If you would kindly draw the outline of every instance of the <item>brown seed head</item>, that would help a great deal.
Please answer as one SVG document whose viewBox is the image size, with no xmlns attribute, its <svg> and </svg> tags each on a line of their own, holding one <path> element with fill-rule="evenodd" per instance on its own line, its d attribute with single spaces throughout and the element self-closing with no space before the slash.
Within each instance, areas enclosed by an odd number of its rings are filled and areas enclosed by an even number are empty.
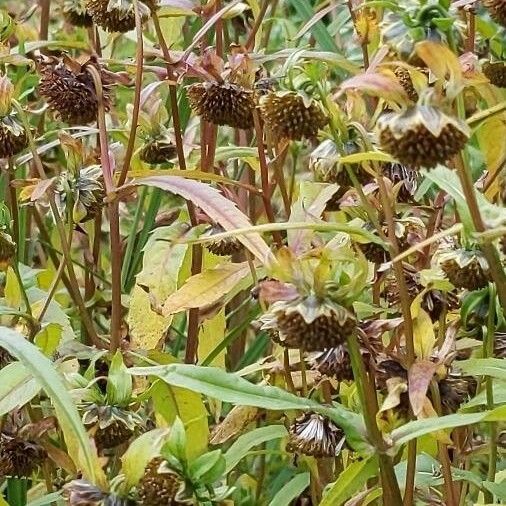
<svg viewBox="0 0 506 506">
<path fill-rule="evenodd" d="M 150 461 L 145 470 L 144 475 L 140 481 L 138 487 L 138 494 L 141 504 L 145 506 L 174 506 L 184 504 L 177 499 L 184 487 L 182 480 L 177 474 L 164 465 L 165 461 L 160 457 L 156 457 Z"/>
<path fill-rule="evenodd" d="M 506 0 L 483 0 L 483 5 L 487 8 L 490 13 L 491 17 L 498 23 L 506 27 Z"/>
<path fill-rule="evenodd" d="M 498 87 L 506 88 L 506 63 L 502 61 L 496 62 L 487 62 L 483 64 L 482 69 L 484 74 L 489 80 L 492 84 Z"/>
<path fill-rule="evenodd" d="M 134 6 L 132 0 L 86 0 L 86 10 L 97 25 L 110 32 L 119 32 L 124 33 L 135 29 L 135 15 Z M 142 22 L 148 19 L 149 13 L 149 9 L 144 3 L 140 2 L 138 4 Z"/>
</svg>

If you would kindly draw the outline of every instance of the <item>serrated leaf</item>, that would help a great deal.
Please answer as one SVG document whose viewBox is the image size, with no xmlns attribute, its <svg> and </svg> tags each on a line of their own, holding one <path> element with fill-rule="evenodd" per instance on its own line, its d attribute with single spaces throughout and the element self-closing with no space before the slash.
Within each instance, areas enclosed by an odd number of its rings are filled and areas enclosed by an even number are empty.
<svg viewBox="0 0 506 506">
<path fill-rule="evenodd" d="M 204 308 L 217 303 L 226 295 L 231 296 L 238 288 L 242 289 L 243 285 L 248 286 L 252 282 L 250 268 L 248 262 L 233 264 L 234 263 L 223 264 L 213 269 L 206 270 L 194 276 L 190 277 L 182 287 L 166 299 L 162 307 L 163 315 L 166 316 L 193 308 Z"/>
</svg>

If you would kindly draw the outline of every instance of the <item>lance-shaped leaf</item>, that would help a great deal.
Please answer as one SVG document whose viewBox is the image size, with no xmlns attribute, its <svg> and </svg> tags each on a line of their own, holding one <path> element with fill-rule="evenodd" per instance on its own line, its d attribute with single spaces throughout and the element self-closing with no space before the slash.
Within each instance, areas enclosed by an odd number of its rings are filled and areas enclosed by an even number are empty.
<svg viewBox="0 0 506 506">
<path fill-rule="evenodd" d="M 7 365 L 0 370 L 0 417 L 11 411 L 22 406 L 33 399 L 40 392 L 40 386 L 26 367 L 20 362 L 14 362 Z"/>
<path fill-rule="evenodd" d="M 256 385 L 242 378 L 236 374 L 226 372 L 220 369 L 209 367 L 202 367 L 185 364 L 172 364 L 163 366 L 143 367 L 130 368 L 130 374 L 141 376 L 157 376 L 170 385 L 186 388 L 220 400 L 234 404 L 254 406 L 271 410 L 295 410 L 314 411 L 330 418 L 345 431 L 348 443 L 357 450 L 366 452 L 372 450 L 365 440 L 365 430 L 362 417 L 348 410 L 338 403 L 333 403 L 332 407 L 324 406 L 311 399 L 300 398 L 277 387 Z"/>
<path fill-rule="evenodd" d="M 221 225 L 225 230 L 230 231 L 237 229 L 250 227 L 251 223 L 247 216 L 239 210 L 233 202 L 226 198 L 216 189 L 204 183 L 175 176 L 154 176 L 139 179 L 133 182 L 132 185 L 140 185 L 153 186 L 181 196 L 203 210 L 210 218 Z M 267 244 L 257 232 L 238 236 L 239 240 L 254 256 L 264 263 L 273 262 L 274 258 Z"/>
<path fill-rule="evenodd" d="M 11 329 L 4 327 L 0 327 L 0 346 L 18 359 L 31 373 L 50 398 L 54 407 L 59 424 L 64 434 L 65 440 L 69 454 L 79 469 L 81 469 L 85 478 L 99 486 L 105 486 L 105 476 L 101 468 L 96 452 L 92 447 L 89 439 L 78 412 L 60 376 L 49 359 L 41 353 L 37 347 L 30 343 L 20 334 Z"/>
<path fill-rule="evenodd" d="M 362 74 L 349 78 L 340 85 L 340 89 L 345 90 L 351 89 L 358 90 L 367 94 L 379 97 L 401 104 L 407 104 L 409 100 L 405 91 L 395 77 L 377 72 L 367 72 Z"/>
<path fill-rule="evenodd" d="M 418 417 L 422 412 L 424 407 L 427 391 L 431 380 L 436 370 L 436 364 L 427 360 L 421 360 L 413 363 L 408 372 L 408 389 L 410 402 L 414 415 Z"/>
</svg>

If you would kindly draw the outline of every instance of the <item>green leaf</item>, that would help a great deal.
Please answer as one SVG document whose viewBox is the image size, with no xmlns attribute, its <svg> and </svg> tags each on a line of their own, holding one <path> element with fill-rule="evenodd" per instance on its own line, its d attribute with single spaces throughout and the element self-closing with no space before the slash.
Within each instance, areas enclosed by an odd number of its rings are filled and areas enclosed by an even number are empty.
<svg viewBox="0 0 506 506">
<path fill-rule="evenodd" d="M 225 454 L 226 468 L 226 473 L 230 472 L 248 453 L 252 448 L 262 443 L 278 438 L 284 437 L 288 434 L 286 428 L 282 425 L 272 425 L 258 428 L 239 437 L 233 444 Z"/>
<path fill-rule="evenodd" d="M 459 368 L 461 368 L 464 373 L 475 376 L 483 375 L 484 376 L 489 376 L 503 380 L 506 380 L 506 365 L 504 359 L 492 358 L 477 358 L 475 359 L 470 359 L 459 362 Z"/>
<path fill-rule="evenodd" d="M 189 470 L 190 475 L 193 481 L 202 483 L 211 484 L 218 480 L 224 473 L 226 468 L 226 463 L 221 450 L 216 450 L 203 454 L 191 463 Z"/>
<path fill-rule="evenodd" d="M 492 482 L 488 481 L 482 481 L 483 486 L 495 496 L 499 499 L 500 503 L 504 503 L 506 500 L 506 480 L 504 480 L 499 483 Z"/>
<path fill-rule="evenodd" d="M 105 486 L 106 480 L 100 465 L 96 452 L 92 447 L 78 412 L 70 395 L 66 390 L 62 379 L 55 369 L 51 361 L 41 353 L 37 347 L 30 343 L 20 334 L 6 327 L 0 327 L 0 346 L 6 349 L 10 354 L 14 356 L 28 369 L 39 384 L 46 392 L 53 404 L 59 424 L 63 431 L 68 452 L 78 468 L 82 470 L 84 477 L 99 486 Z"/>
<path fill-rule="evenodd" d="M 34 398 L 39 392 L 41 388 L 27 368 L 20 362 L 14 362 L 4 367 L 0 370 L 0 417 L 17 408 L 21 407 Z"/>
<path fill-rule="evenodd" d="M 170 385 L 186 388 L 223 401 L 235 404 L 253 406 L 273 410 L 288 410 L 295 409 L 307 411 L 312 410 L 329 417 L 346 432 L 348 443 L 359 451 L 370 451 L 370 446 L 365 440 L 365 429 L 362 417 L 348 410 L 338 403 L 334 403 L 332 407 L 324 406 L 311 399 L 300 398 L 277 387 L 256 385 L 235 374 L 226 372 L 216 368 L 195 366 L 187 364 L 171 364 L 162 366 L 130 368 L 129 372 L 134 375 L 143 376 L 157 376 Z"/>
<path fill-rule="evenodd" d="M 310 473 L 307 472 L 298 474 L 278 491 L 269 504 L 269 506 L 288 506 L 304 492 L 308 487 L 310 483 Z"/>
<path fill-rule="evenodd" d="M 326 27 L 322 21 L 319 21 L 311 26 L 311 32 L 318 44 L 323 50 L 335 53 L 339 53 L 339 49 L 334 40 L 328 32 Z M 314 12 L 310 2 L 307 0 L 289 0 L 289 2 L 303 20 L 305 22 L 309 21 L 314 17 Z"/>
<path fill-rule="evenodd" d="M 49 494 L 29 502 L 26 506 L 48 506 L 56 503 L 57 501 L 59 505 L 62 498 L 62 493 L 60 492 L 57 492 Z M 1 506 L 1 502 L 0 505 Z"/>
<path fill-rule="evenodd" d="M 370 458 L 355 462 L 348 467 L 340 474 L 338 479 L 330 486 L 328 492 L 324 494 L 322 501 L 320 502 L 320 506 L 340 506 L 362 488 L 369 478 L 379 473 L 377 458 L 372 455 Z"/>
<path fill-rule="evenodd" d="M 122 482 L 122 490 L 126 493 L 139 482 L 143 475 L 147 464 L 154 458 L 160 455 L 161 450 L 170 435 L 170 429 L 166 428 L 158 428 L 145 433 L 133 441 L 121 458 L 122 464 L 122 473 L 124 476 L 124 482 Z"/>
<path fill-rule="evenodd" d="M 123 357 L 121 352 L 117 351 L 112 359 L 108 375 L 106 396 L 107 394 L 107 402 L 112 405 L 121 406 L 127 406 L 131 400 L 132 390 L 132 377 L 128 374 L 128 370 L 123 361 Z"/>
<path fill-rule="evenodd" d="M 186 461 L 186 448 L 187 440 L 185 428 L 183 423 L 179 417 L 176 417 L 172 425 L 168 439 L 162 448 L 162 456 L 167 453 L 175 457 L 181 462 Z"/>
<path fill-rule="evenodd" d="M 56 350 L 60 342 L 62 337 L 63 327 L 58 323 L 49 323 L 42 328 L 37 334 L 34 339 L 35 344 L 37 345 L 46 356 L 51 357 Z"/>
</svg>

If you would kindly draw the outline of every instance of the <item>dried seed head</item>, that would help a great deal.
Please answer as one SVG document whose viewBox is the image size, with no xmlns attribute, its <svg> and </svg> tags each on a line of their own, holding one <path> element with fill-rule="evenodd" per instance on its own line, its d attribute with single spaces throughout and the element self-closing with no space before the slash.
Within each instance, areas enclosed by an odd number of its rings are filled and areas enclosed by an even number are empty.
<svg viewBox="0 0 506 506">
<path fill-rule="evenodd" d="M 191 85 L 188 89 L 188 96 L 191 108 L 206 121 L 218 125 L 227 125 L 234 128 L 243 129 L 248 129 L 253 127 L 253 111 L 255 107 L 254 95 L 253 91 L 244 88 L 235 84 L 229 83 L 213 83 L 207 82 Z"/>
<path fill-rule="evenodd" d="M 376 366 L 376 382 L 378 387 L 384 394 L 387 390 L 387 380 L 394 378 L 400 378 L 407 381 L 407 371 L 398 361 L 386 358 L 379 357 Z"/>
<path fill-rule="evenodd" d="M 64 496 L 67 501 L 69 506 L 97 506 L 101 505 L 106 496 L 101 490 L 91 483 L 83 479 L 76 479 L 63 486 Z"/>
<path fill-rule="evenodd" d="M 140 154 L 140 159 L 149 164 L 162 164 L 167 163 L 177 156 L 177 149 L 175 144 L 167 135 L 162 137 L 158 137 L 148 140 L 141 149 Z"/>
<path fill-rule="evenodd" d="M 319 103 L 296 92 L 284 91 L 282 92 L 271 92 L 260 98 L 260 109 L 266 125 L 278 139 L 300 140 L 304 137 L 312 139 L 316 137 L 319 129 L 322 129 L 328 123 L 328 119 L 325 115 Z"/>
<path fill-rule="evenodd" d="M 135 14 L 133 0 L 86 0 L 86 9 L 96 24 L 105 30 L 111 32 L 119 32 L 124 33 L 135 29 Z M 140 2 L 138 4 L 142 22 L 146 21 L 149 15 L 149 9 L 144 3 Z"/>
<path fill-rule="evenodd" d="M 476 380 L 470 376 L 463 376 L 455 373 L 451 373 L 445 378 L 438 382 L 439 386 L 441 402 L 444 414 L 451 414 L 457 412 L 461 404 L 475 394 L 477 385 Z"/>
<path fill-rule="evenodd" d="M 401 67 L 394 68 L 394 73 L 402 87 L 411 101 L 416 102 L 418 101 L 418 94 L 413 84 L 409 71 L 405 68 Z"/>
<path fill-rule="evenodd" d="M 41 63 L 40 69 L 41 77 L 38 89 L 40 94 L 47 100 L 50 109 L 56 112 L 62 120 L 72 125 L 81 125 L 90 123 L 95 121 L 97 117 L 98 103 L 93 79 L 85 67 L 60 60 L 52 58 L 47 61 Z M 103 77 L 103 95 L 104 107 L 108 112 L 111 102 L 109 85 L 107 79 Z M 98 63 L 92 63 L 96 68 L 100 69 Z"/>
<path fill-rule="evenodd" d="M 263 324 L 262 329 L 271 331 L 271 336 L 286 348 L 300 348 L 306 351 L 320 351 L 337 346 L 345 342 L 348 336 L 355 334 L 357 326 L 356 316 L 347 309 L 331 301 L 320 300 L 314 296 L 308 296 L 291 302 L 281 301 L 275 303 L 271 306 L 270 311 L 260 319 Z"/>
<path fill-rule="evenodd" d="M 17 154 L 25 148 L 28 144 L 28 138 L 24 128 L 16 119 L 13 115 L 8 115 L 0 119 L 0 158 L 8 158 Z"/>
<path fill-rule="evenodd" d="M 216 255 L 223 256 L 228 256 L 240 251 L 244 248 L 242 244 L 236 237 L 226 237 L 228 238 L 218 239 L 206 243 L 207 249 L 212 253 Z M 210 236 L 221 233 L 225 231 L 222 227 L 218 225 L 213 225 L 204 235 Z"/>
<path fill-rule="evenodd" d="M 0 434 L 0 476 L 4 478 L 8 476 L 13 477 L 29 477 L 43 461 L 47 455 L 43 447 L 33 441 L 27 441 L 20 437 L 4 434 Z"/>
<path fill-rule="evenodd" d="M 65 0 L 63 6 L 63 12 L 64 16 L 68 23 L 75 26 L 82 27 L 91 27 L 93 23 L 92 18 L 87 11 L 84 4 L 84 0 Z"/>
<path fill-rule="evenodd" d="M 73 209 L 73 220 L 77 223 L 87 221 L 96 217 L 101 213 L 106 195 L 104 187 L 101 167 L 97 165 L 82 168 L 76 176 L 68 172 L 62 173 L 58 178 L 55 187 L 55 191 L 57 198 L 57 203 L 62 211 L 65 208 L 69 192 L 74 206 Z"/>
<path fill-rule="evenodd" d="M 289 439 L 286 448 L 289 452 L 302 454 L 319 458 L 328 457 L 334 457 L 339 454 L 345 442 L 344 432 L 329 419 L 319 414 L 313 413 L 306 413 L 294 421 L 289 430 Z"/>
<path fill-rule="evenodd" d="M 401 113 L 389 113 L 382 116 L 378 121 L 379 140 L 383 149 L 391 154 L 402 164 L 414 167 L 433 167 L 440 163 L 444 163 L 464 147 L 470 135 L 469 129 L 466 124 L 457 119 L 446 115 L 432 106 L 414 106 Z"/>
<path fill-rule="evenodd" d="M 346 344 L 342 344 L 334 348 L 331 348 L 323 352 L 313 359 L 312 368 L 326 376 L 335 378 L 339 381 L 352 380 L 354 379 L 351 363 L 351 359 Z"/>
<path fill-rule="evenodd" d="M 100 450 L 114 448 L 128 441 L 134 435 L 135 431 L 143 426 L 143 419 L 136 413 L 119 407 L 106 405 L 102 406 L 95 404 L 91 404 L 86 407 L 83 416 L 83 422 L 86 427 L 90 429 L 93 434 L 97 448 Z"/>
<path fill-rule="evenodd" d="M 387 177 L 395 186 L 399 185 L 399 189 L 397 195 L 399 201 L 407 203 L 412 201 L 418 186 L 418 171 L 404 165 L 397 163 L 387 163 L 382 166 L 383 175 Z"/>
<path fill-rule="evenodd" d="M 145 506 L 174 506 L 184 504 L 177 499 L 181 494 L 184 488 L 184 484 L 180 477 L 166 466 L 166 461 L 160 457 L 151 460 L 147 466 L 138 486 L 138 494 L 141 504 Z"/>
<path fill-rule="evenodd" d="M 16 243 L 12 239 L 10 235 L 0 230 L 0 272 L 5 271 L 11 263 L 16 253 Z"/>
<path fill-rule="evenodd" d="M 491 17 L 498 23 L 506 27 L 506 0 L 483 0 L 483 5 L 487 8 L 490 13 Z"/>
<path fill-rule="evenodd" d="M 446 253 L 442 254 L 439 260 L 441 267 L 449 280 L 455 287 L 470 290 L 477 290 L 486 286 L 489 279 L 489 269 L 487 261 L 481 252 L 459 249 Z"/>
<path fill-rule="evenodd" d="M 506 88 L 506 63 L 502 61 L 496 62 L 487 62 L 483 64 L 482 68 L 484 75 L 488 78 L 491 83 L 497 87 Z"/>
</svg>

